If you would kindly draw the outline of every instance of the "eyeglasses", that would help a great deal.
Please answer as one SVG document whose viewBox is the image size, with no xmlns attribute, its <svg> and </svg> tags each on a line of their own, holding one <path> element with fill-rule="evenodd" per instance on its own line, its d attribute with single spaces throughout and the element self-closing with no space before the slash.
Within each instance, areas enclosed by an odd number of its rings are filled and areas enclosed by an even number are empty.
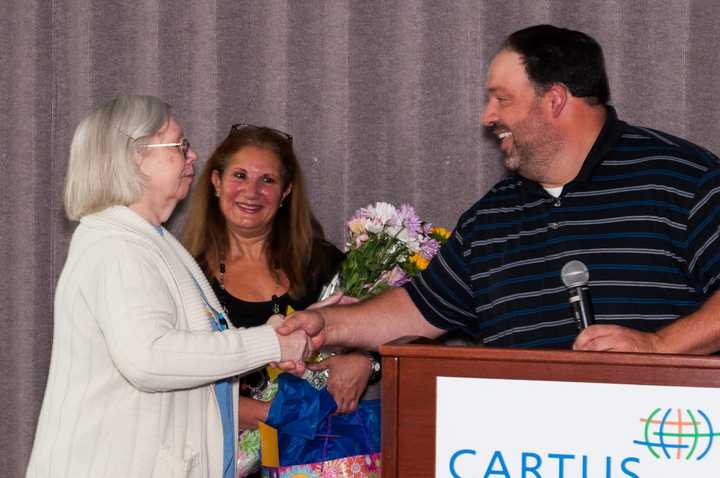
<svg viewBox="0 0 720 478">
<path fill-rule="evenodd" d="M 190 142 L 186 138 L 182 138 L 180 142 L 175 143 L 171 143 L 149 144 L 143 145 L 143 147 L 151 148 L 170 147 L 178 147 L 183 155 L 186 156 L 188 151 L 190 148 Z"/>
<path fill-rule="evenodd" d="M 242 130 L 250 128 L 251 129 L 256 129 L 265 130 L 278 135 L 291 144 L 292 144 L 293 140 L 292 135 L 280 130 L 268 127 L 252 125 L 253 124 L 244 124 L 241 123 L 237 124 L 232 124 L 230 134 L 242 131 Z"/>
</svg>

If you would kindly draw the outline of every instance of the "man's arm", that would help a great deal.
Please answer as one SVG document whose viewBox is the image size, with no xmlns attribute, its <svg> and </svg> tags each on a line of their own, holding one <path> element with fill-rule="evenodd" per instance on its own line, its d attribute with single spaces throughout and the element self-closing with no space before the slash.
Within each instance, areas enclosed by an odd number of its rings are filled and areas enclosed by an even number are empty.
<svg viewBox="0 0 720 478">
<path fill-rule="evenodd" d="M 574 350 L 615 351 L 657 353 L 702 354 L 710 354 L 720 350 L 720 291 L 713 294 L 698 310 L 691 314 L 678 320 L 654 333 L 646 333 L 624 327 L 612 325 L 594 325 L 583 331 L 577 338 L 573 346 Z"/>
<path fill-rule="evenodd" d="M 445 333 L 442 329 L 437 328 L 427 322 L 408 295 L 404 288 L 394 288 L 372 299 L 348 306 L 319 309 L 319 313 L 325 319 L 327 337 L 325 342 L 329 345 L 337 345 L 370 350 L 376 350 L 380 345 L 402 337 L 415 336 L 435 338 Z"/>
<path fill-rule="evenodd" d="M 446 331 L 435 327 L 426 321 L 403 288 L 393 288 L 376 297 L 351 305 L 331 306 L 310 310 L 297 312 L 285 320 L 277 332 L 284 335 L 300 328 L 313 338 L 313 344 L 317 347 L 324 345 L 333 345 L 370 350 L 374 350 L 380 345 L 402 337 L 415 336 L 434 338 L 442 335 Z"/>
</svg>

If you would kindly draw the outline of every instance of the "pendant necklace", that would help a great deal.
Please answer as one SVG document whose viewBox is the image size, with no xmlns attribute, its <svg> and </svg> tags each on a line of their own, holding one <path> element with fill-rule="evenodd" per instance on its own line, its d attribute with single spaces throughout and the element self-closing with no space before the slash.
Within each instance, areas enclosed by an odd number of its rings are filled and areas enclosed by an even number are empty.
<svg viewBox="0 0 720 478">
<path fill-rule="evenodd" d="M 273 314 L 280 314 L 280 306 L 277 295 L 272 294 L 271 298 L 272 304 L 272 308 Z M 273 269 L 273 273 L 275 284 L 276 290 L 282 289 L 280 282 L 280 278 L 278 273 L 276 269 Z"/>
<path fill-rule="evenodd" d="M 271 299 L 272 301 L 272 306 L 273 314 L 279 314 L 280 312 L 280 306 L 278 302 L 278 298 L 277 296 L 273 294 Z"/>
</svg>

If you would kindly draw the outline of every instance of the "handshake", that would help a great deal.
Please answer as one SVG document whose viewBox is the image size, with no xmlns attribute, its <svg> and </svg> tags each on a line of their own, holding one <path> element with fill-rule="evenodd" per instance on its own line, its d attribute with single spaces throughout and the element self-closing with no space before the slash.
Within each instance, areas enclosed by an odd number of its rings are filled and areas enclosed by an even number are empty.
<svg viewBox="0 0 720 478">
<path fill-rule="evenodd" d="M 354 303 L 358 300 L 340 293 L 332 296 L 321 302 L 313 304 L 306 310 L 293 313 L 283 320 L 281 315 L 272 316 L 268 322 L 276 330 L 281 350 L 281 358 L 279 363 L 271 364 L 285 371 L 301 375 L 305 370 L 305 361 L 309 358 L 328 342 L 325 325 L 325 321 L 319 309 L 330 305 Z"/>
</svg>

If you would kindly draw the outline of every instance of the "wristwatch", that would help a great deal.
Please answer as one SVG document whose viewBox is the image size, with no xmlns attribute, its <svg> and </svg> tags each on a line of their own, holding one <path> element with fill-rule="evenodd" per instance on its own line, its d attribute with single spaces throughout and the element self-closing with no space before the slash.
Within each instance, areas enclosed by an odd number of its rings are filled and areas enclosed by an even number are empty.
<svg viewBox="0 0 720 478">
<path fill-rule="evenodd" d="M 380 381 L 381 377 L 381 366 L 380 357 L 378 353 L 372 352 L 367 352 L 366 355 L 370 363 L 371 370 L 371 374 L 368 380 L 368 384 L 374 384 Z"/>
</svg>

